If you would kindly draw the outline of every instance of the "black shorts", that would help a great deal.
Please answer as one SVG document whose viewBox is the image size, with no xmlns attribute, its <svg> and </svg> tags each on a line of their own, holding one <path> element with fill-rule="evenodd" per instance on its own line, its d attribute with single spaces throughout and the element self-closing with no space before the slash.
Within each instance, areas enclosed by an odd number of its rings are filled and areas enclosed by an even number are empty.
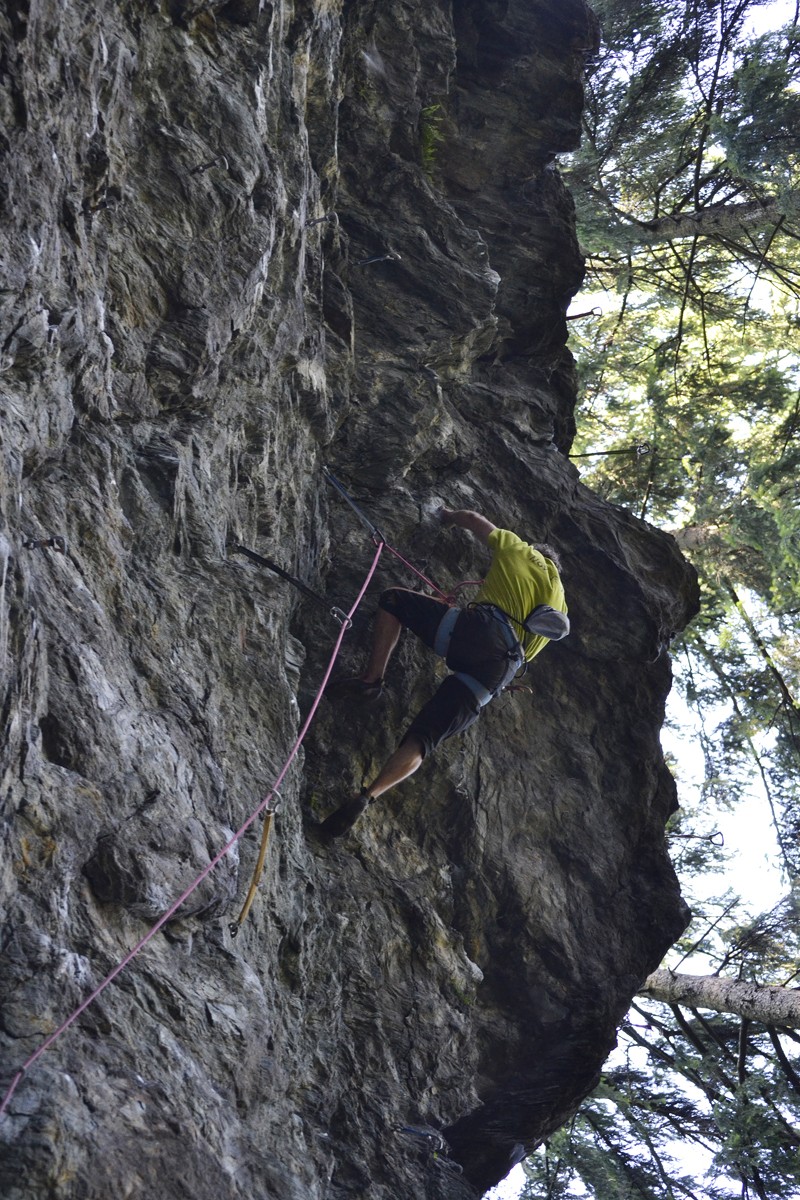
<svg viewBox="0 0 800 1200">
<path fill-rule="evenodd" d="M 509 672 L 509 655 L 507 643 L 499 623 L 488 608 L 479 606 L 462 610 L 455 625 L 445 662 L 452 671 L 468 673 L 492 692 L 505 681 Z M 414 736 L 421 742 L 423 757 L 446 739 L 467 729 L 480 716 L 480 707 L 472 690 L 455 676 L 447 677 L 414 719 L 402 739 Z M 381 594 L 379 605 L 412 631 L 432 650 L 440 620 L 451 607 L 445 602 L 406 589 L 392 588 Z"/>
</svg>

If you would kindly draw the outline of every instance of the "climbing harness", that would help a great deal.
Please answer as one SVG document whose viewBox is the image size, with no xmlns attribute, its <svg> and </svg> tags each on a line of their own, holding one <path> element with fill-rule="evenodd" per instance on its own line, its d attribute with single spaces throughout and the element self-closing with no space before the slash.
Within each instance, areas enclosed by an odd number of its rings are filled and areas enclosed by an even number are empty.
<svg viewBox="0 0 800 1200">
<path fill-rule="evenodd" d="M 468 673 L 459 671 L 454 673 L 472 692 L 480 707 L 483 707 L 508 687 L 525 663 L 525 656 L 523 648 L 508 620 L 508 615 L 496 605 L 479 605 L 494 610 L 492 614 L 495 618 L 501 630 L 506 643 L 509 665 L 503 678 L 494 690 L 488 689 L 479 681 Z"/>
<path fill-rule="evenodd" d="M 179 909 L 184 902 L 210 874 L 268 806 L 287 774 L 291 765 L 298 753 L 320 703 L 351 620 L 362 600 L 377 568 L 384 546 L 380 541 L 363 583 L 347 614 L 347 623 L 342 623 L 322 681 L 300 732 L 274 784 L 243 824 L 151 928 L 79 1006 L 68 1017 L 25 1061 L 15 1074 L 0 1104 L 0 1117 L 4 1113 L 23 1076 L 41 1056 L 78 1018 L 100 995 Z"/>
<path fill-rule="evenodd" d="M 230 922 L 228 927 L 231 938 L 235 938 L 248 915 L 253 902 L 262 876 L 273 818 L 278 813 L 277 805 L 266 811 L 259 853 L 247 895 L 236 921 Z M 279 793 L 275 792 L 274 794 L 280 799 Z"/>
<path fill-rule="evenodd" d="M 502 631 L 511 665 L 501 683 L 493 690 L 489 689 L 473 676 L 465 672 L 455 670 L 454 675 L 464 683 L 473 694 L 480 707 L 485 706 L 496 695 L 507 687 L 525 661 L 523 648 L 511 627 L 503 610 L 493 605 L 475 606 L 491 609 Z M 434 653 L 446 659 L 455 626 L 463 610 L 452 606 L 443 616 L 434 635 Z"/>
<path fill-rule="evenodd" d="M 502 631 L 511 665 L 505 677 L 493 691 L 468 673 L 457 671 L 453 673 L 469 688 L 482 708 L 501 692 L 515 690 L 532 690 L 514 685 L 513 680 L 522 667 L 526 666 L 525 653 L 519 637 L 512 627 L 512 623 L 529 634 L 546 637 L 552 640 L 560 640 L 569 633 L 570 626 L 568 616 L 548 605 L 537 605 L 523 622 L 519 622 L 498 605 L 487 603 L 479 603 L 470 607 L 487 609 L 497 622 Z M 446 659 L 457 620 L 463 610 L 452 606 L 443 616 L 435 632 L 433 649 L 436 654 Z"/>
<path fill-rule="evenodd" d="M 235 544 L 230 547 L 233 552 L 241 554 L 276 574 L 290 583 L 303 594 L 328 611 L 330 615 L 341 624 L 348 622 L 348 626 L 353 623 L 340 608 L 336 606 L 331 607 L 326 599 L 313 590 L 305 583 L 289 573 L 271 560 L 260 554 L 242 545 Z"/>
</svg>

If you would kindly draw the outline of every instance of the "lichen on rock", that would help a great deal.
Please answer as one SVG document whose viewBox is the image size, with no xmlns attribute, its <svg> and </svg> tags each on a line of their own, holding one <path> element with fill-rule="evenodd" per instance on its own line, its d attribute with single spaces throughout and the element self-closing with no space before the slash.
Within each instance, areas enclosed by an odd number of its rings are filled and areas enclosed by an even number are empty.
<svg viewBox="0 0 800 1200">
<path fill-rule="evenodd" d="M 573 1112 L 595 1079 L 630 998 L 687 920 L 663 836 L 676 794 L 658 743 L 670 673 L 667 645 L 697 608 L 696 580 L 671 538 L 589 493 L 569 459 L 577 391 L 564 313 L 583 276 L 571 202 L 554 162 L 579 139 L 583 61 L 597 34 L 584 0 L 379 4 L 365 0 L 37 3 L 0 13 L 6 192 L 0 210 L 2 269 L 0 621 L 2 977 L 2 1084 L 107 975 L 237 831 L 273 785 L 321 681 L 340 626 L 327 609 L 351 605 L 375 552 L 367 532 L 322 475 L 327 463 L 396 548 L 447 588 L 486 569 L 479 546 L 431 519 L 437 499 L 561 547 L 573 634 L 535 660 L 531 696 L 509 695 L 368 812 L 350 839 L 332 849 L 313 837 L 314 824 L 375 769 L 434 686 L 439 668 L 407 637 L 391 665 L 384 704 L 366 714 L 324 702 L 285 780 L 258 900 L 236 940 L 229 933 L 259 849 L 253 826 L 159 933 L 20 1080 L 0 1122 L 2 1193 L 10 1197 L 254 1196 L 308 1200 L 478 1197 Z M 343 672 L 361 663 L 379 589 L 415 580 L 386 553 L 338 660 Z M 237 543 L 259 550 L 326 600 L 320 605 L 231 549 Z M 423 163 L 422 115 L 435 106 L 440 137 Z"/>
</svg>

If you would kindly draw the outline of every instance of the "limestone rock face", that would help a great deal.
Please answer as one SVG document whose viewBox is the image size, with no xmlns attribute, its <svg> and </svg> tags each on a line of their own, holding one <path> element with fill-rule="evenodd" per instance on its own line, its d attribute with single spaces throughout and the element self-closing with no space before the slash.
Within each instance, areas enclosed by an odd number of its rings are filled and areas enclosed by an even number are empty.
<svg viewBox="0 0 800 1200">
<path fill-rule="evenodd" d="M 573 633 L 534 661 L 531 692 L 497 699 L 463 740 L 445 745 L 411 780 L 372 806 L 348 840 L 331 848 L 314 836 L 315 823 L 373 774 L 442 673 L 434 658 L 407 636 L 392 663 L 382 706 L 365 710 L 325 701 L 286 777 L 257 902 L 237 938 L 230 933 L 258 851 L 258 825 L 253 825 L 119 975 L 20 1079 L 0 1121 L 0 1190 L 8 1198 L 233 1197 L 317 1200 L 478 1197 L 573 1111 L 596 1077 L 630 997 L 686 922 L 662 831 L 676 797 L 658 742 L 671 673 L 666 646 L 698 606 L 695 580 L 671 539 L 587 492 L 569 458 L 576 392 L 563 314 L 583 275 L 571 203 L 553 161 L 578 140 L 583 59 L 597 33 L 583 0 L 196 0 L 16 1 L 0 14 L 4 188 L 1 204 L 0 593 L 2 906 L 0 1048 L 3 1087 L 215 858 L 274 785 L 322 679 L 340 627 L 329 608 L 350 608 L 376 551 L 367 530 L 322 474 L 328 464 L 390 542 L 445 589 L 482 574 L 487 559 L 466 533 L 436 526 L 435 503 L 481 510 L 495 523 L 561 547 Z M 359 669 L 380 588 L 420 582 L 386 550 L 335 669 Z M 249 545 L 304 581 L 326 601 L 320 605 L 231 549 Z"/>
</svg>

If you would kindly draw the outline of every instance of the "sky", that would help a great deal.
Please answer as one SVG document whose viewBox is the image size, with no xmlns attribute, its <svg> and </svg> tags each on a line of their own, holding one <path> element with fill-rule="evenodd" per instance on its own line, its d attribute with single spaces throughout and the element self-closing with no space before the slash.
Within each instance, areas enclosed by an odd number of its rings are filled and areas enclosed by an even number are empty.
<svg viewBox="0 0 800 1200">
<path fill-rule="evenodd" d="M 772 0 L 772 2 L 757 10 L 752 14 L 745 26 L 746 30 L 756 36 L 776 30 L 793 21 L 795 16 L 796 7 L 795 0 Z"/>
<path fill-rule="evenodd" d="M 738 805 L 735 813 L 716 814 L 715 825 L 724 836 L 726 847 L 731 854 L 727 869 L 732 890 L 747 892 L 744 898 L 752 913 L 765 911 L 778 902 L 785 892 L 776 863 L 777 849 L 774 831 L 764 814 L 765 800 L 755 791 Z M 679 793 L 700 787 L 704 774 L 703 760 L 691 715 L 675 691 L 667 704 L 671 722 L 679 727 L 678 731 L 664 729 L 662 739 L 664 749 L 674 755 L 678 763 Z M 746 28 L 750 35 L 757 36 L 777 29 L 795 19 L 795 0 L 773 0 L 752 14 Z M 517 1200 L 524 1185 L 525 1178 L 521 1167 L 515 1167 L 504 1182 L 487 1194 L 484 1200 Z M 709 890 L 722 891 L 720 877 L 706 880 Z M 588 305 L 578 297 L 574 303 L 577 310 Z M 692 970 L 688 962 L 683 969 Z"/>
</svg>

